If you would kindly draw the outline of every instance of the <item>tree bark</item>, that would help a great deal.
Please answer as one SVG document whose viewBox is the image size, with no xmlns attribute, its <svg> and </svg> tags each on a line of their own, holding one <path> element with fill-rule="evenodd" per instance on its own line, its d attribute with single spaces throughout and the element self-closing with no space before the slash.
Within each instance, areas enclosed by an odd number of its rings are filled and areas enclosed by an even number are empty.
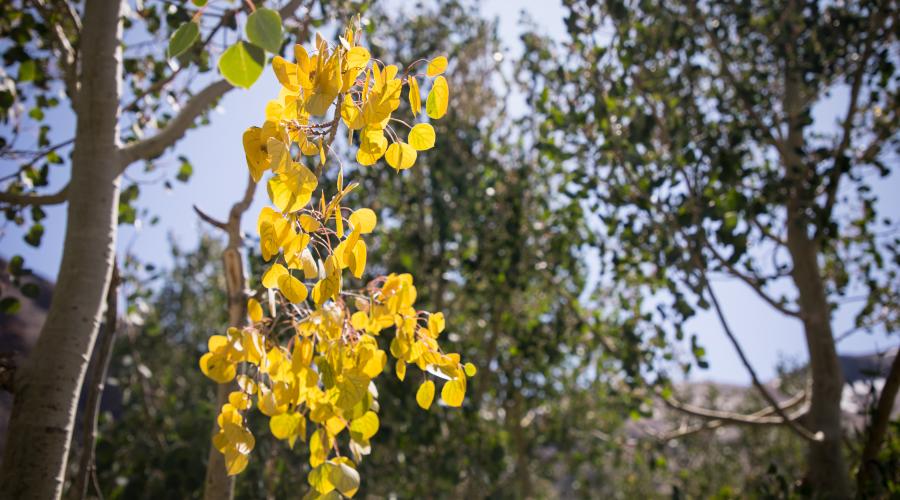
<svg viewBox="0 0 900 500">
<path fill-rule="evenodd" d="M 118 313 L 118 303 L 117 298 L 120 281 L 119 273 L 114 263 L 112 278 L 108 288 L 105 318 L 102 340 L 98 341 L 90 377 L 88 393 L 83 413 L 81 454 L 78 467 L 73 478 L 68 494 L 69 500 L 82 500 L 87 498 L 88 484 L 91 477 L 96 472 L 95 457 L 98 419 L 108 371 L 117 333 Z"/>
<path fill-rule="evenodd" d="M 896 352 L 891 369 L 886 379 L 870 425 L 866 443 L 861 455 L 859 469 L 857 477 L 857 492 L 858 498 L 867 498 L 868 493 L 875 488 L 873 478 L 877 477 L 878 470 L 877 459 L 889 425 L 894 404 L 900 385 L 900 352 Z"/>
<path fill-rule="evenodd" d="M 110 281 L 116 238 L 117 208 L 119 195 L 118 110 L 122 72 L 120 2 L 111 0 L 87 0 L 84 11 L 84 24 L 80 40 L 82 53 L 90 55 L 82 60 L 79 96 L 76 108 L 77 124 L 68 197 L 67 225 L 62 260 L 50 309 L 36 345 L 15 381 L 15 397 L 8 432 L 9 437 L 0 471 L 0 498 L 54 499 L 61 496 L 78 397 L 97 334 L 106 292 Z"/>
<path fill-rule="evenodd" d="M 813 432 L 823 432 L 822 441 L 808 443 L 806 480 L 815 498 L 851 498 L 851 491 L 849 473 L 842 446 L 843 439 L 841 401 L 844 380 L 836 350 L 831 323 L 831 310 L 819 266 L 819 247 L 812 230 L 815 222 L 810 214 L 815 201 L 815 193 L 811 186 L 814 170 L 803 162 L 804 138 L 804 115 L 810 111 L 809 90 L 804 84 L 801 65 L 795 47 L 789 43 L 785 46 L 783 107 L 787 126 L 787 144 L 783 144 L 780 150 L 787 190 L 786 212 L 787 246 L 792 262 L 792 278 L 798 293 L 798 305 L 807 345 L 812 382 L 809 413 L 803 424 Z M 789 2 L 787 6 L 785 32 L 795 39 L 801 34 L 803 18 L 797 2 Z"/>
<path fill-rule="evenodd" d="M 840 406 L 844 379 L 836 351 L 830 319 L 830 307 L 827 301 L 817 262 L 818 255 L 806 232 L 806 227 L 789 216 L 788 245 L 793 261 L 793 279 L 799 294 L 799 301 L 809 357 L 809 366 L 812 377 L 811 403 L 805 426 L 814 432 L 822 432 L 824 439 L 820 442 L 810 442 L 807 457 L 807 480 L 817 498 L 849 498 L 851 492 L 847 465 L 842 446 L 842 415 Z"/>
</svg>

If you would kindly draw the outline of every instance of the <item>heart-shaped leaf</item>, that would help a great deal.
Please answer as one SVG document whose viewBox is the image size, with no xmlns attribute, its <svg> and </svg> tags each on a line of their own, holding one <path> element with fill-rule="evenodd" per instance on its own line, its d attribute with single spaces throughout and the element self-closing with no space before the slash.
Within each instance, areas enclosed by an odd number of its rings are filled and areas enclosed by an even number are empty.
<svg viewBox="0 0 900 500">
<path fill-rule="evenodd" d="M 248 88 L 257 80 L 262 73 L 265 62 L 265 52 L 257 46 L 242 40 L 227 49 L 220 59 L 218 65 L 220 71 L 227 81 L 236 87 Z"/>
</svg>

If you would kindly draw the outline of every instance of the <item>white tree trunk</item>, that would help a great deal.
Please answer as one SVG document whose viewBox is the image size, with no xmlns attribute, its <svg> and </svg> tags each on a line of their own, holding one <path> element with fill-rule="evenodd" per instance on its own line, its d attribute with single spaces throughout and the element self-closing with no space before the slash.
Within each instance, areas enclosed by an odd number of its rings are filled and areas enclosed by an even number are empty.
<svg viewBox="0 0 900 500">
<path fill-rule="evenodd" d="M 25 364 L 15 376 L 14 401 L 6 448 L 0 473 L 0 499 L 32 498 L 43 499 L 59 498 L 63 490 L 66 464 L 79 394 L 98 330 L 106 291 L 110 280 L 115 248 L 119 190 L 118 119 L 121 76 L 121 3 L 116 0 L 86 0 L 80 44 L 81 61 L 80 86 L 77 102 L 77 124 L 68 197 L 67 225 L 62 260 L 50 309 L 36 346 Z"/>
</svg>

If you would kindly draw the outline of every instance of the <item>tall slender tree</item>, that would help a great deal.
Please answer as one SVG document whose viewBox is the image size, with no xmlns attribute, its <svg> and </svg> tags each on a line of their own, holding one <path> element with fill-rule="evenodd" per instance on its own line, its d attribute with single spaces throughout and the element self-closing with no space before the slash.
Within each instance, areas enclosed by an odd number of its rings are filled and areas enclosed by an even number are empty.
<svg viewBox="0 0 900 500">
<path fill-rule="evenodd" d="M 222 8 L 202 2 L 150 5 L 100 0 L 48 2 L 38 0 L 31 2 L 9 2 L 0 7 L 0 26 L 4 37 L 18 42 L 4 54 L 4 66 L 17 71 L 17 79 L 3 74 L 0 92 L 0 113 L 10 127 L 0 143 L 2 158 L 20 162 L 17 171 L 8 177 L 0 202 L 8 219 L 20 225 L 32 221 L 25 241 L 38 246 L 42 233 L 43 206 L 67 202 L 67 221 L 62 260 L 52 303 L 38 342 L 24 366 L 18 368 L 14 380 L 14 403 L 0 476 L 0 496 L 14 498 L 59 498 L 62 489 L 77 400 L 96 337 L 112 267 L 118 222 L 132 220 L 135 188 L 120 197 L 121 174 L 130 166 L 163 155 L 227 92 L 236 86 L 247 87 L 262 73 L 266 51 L 278 53 L 291 37 L 306 36 L 311 23 L 331 12 L 321 3 L 297 0 L 285 1 L 250 21 L 263 6 L 248 2 Z M 75 123 L 69 139 L 50 145 L 51 122 L 43 111 L 60 106 L 59 90 L 67 97 Z M 56 192 L 46 193 L 49 163 L 66 163 L 62 156 L 71 146 L 70 181 Z M 212 40 L 218 32 L 237 40 L 220 57 L 217 66 L 223 77 L 212 76 L 211 56 L 223 49 Z M 29 123 L 37 123 L 40 131 L 33 149 L 16 149 Z M 148 35 L 157 43 L 148 50 L 145 41 L 134 41 Z M 246 41 L 237 23 L 252 25 L 246 32 Z M 335 10 L 344 8 L 343 1 L 326 5 Z M 26 116 L 20 111 L 24 105 L 32 107 Z M 282 19 L 287 21 L 286 37 L 282 32 Z M 190 170 L 181 169 L 179 177 L 189 176 Z M 293 19 L 300 12 L 302 21 Z"/>
<path fill-rule="evenodd" d="M 808 441 L 807 485 L 820 497 L 847 498 L 851 493 L 850 468 L 844 454 L 841 406 L 843 379 L 837 355 L 833 318 L 835 308 L 851 294 L 865 297 L 856 319 L 857 328 L 896 330 L 899 244 L 895 222 L 879 214 L 872 177 L 891 175 L 891 159 L 898 149 L 898 74 L 895 68 L 897 3 L 889 1 L 825 3 L 811 1 L 641 2 L 587 2 L 567 1 L 568 52 L 557 62 L 547 53 L 529 51 L 539 83 L 537 103 L 545 119 L 542 150 L 558 163 L 576 203 L 594 210 L 607 254 L 606 265 L 614 281 L 656 296 L 662 302 L 651 320 L 683 334 L 682 323 L 700 308 L 715 308 L 726 332 L 740 352 L 740 345 L 723 315 L 707 275 L 737 278 L 774 310 L 796 320 L 807 344 L 812 381 L 810 409 L 797 425 L 781 410 L 777 415 Z M 843 107 L 835 125 L 813 122 L 814 107 L 829 99 Z M 754 375 L 762 394 L 779 410 Z"/>
</svg>

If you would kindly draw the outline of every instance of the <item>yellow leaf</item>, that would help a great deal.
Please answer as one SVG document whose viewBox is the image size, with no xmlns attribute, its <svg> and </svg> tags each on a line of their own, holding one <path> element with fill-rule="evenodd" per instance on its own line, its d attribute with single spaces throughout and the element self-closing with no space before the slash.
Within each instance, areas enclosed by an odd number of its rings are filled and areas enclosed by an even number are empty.
<svg viewBox="0 0 900 500">
<path fill-rule="evenodd" d="M 351 421 L 350 428 L 351 434 L 356 438 L 361 438 L 362 441 L 367 441 L 379 431 L 380 423 L 377 414 L 372 411 L 367 411 L 364 415 Z"/>
<path fill-rule="evenodd" d="M 308 482 L 319 494 L 325 494 L 333 491 L 335 487 L 331 480 L 331 472 L 334 467 L 334 465 L 328 462 L 323 462 L 310 471 L 308 478 Z"/>
<path fill-rule="evenodd" d="M 365 47 L 357 46 L 350 49 L 346 57 L 346 62 L 350 68 L 364 68 L 368 63 L 371 57 L 369 52 Z"/>
<path fill-rule="evenodd" d="M 351 317 L 351 324 L 354 329 L 361 330 L 365 330 L 368 325 L 368 317 L 367 313 L 360 311 L 356 311 Z"/>
<path fill-rule="evenodd" d="M 434 382 L 430 380 L 427 380 L 421 384 L 416 394 L 416 400 L 419 406 L 425 410 L 428 410 L 432 404 L 435 393 L 435 386 Z"/>
<path fill-rule="evenodd" d="M 299 413 L 293 412 L 291 413 L 286 413 L 275 416 L 270 419 L 269 424 L 270 430 L 275 438 L 281 440 L 286 440 L 300 433 L 301 426 L 305 426 L 305 418 Z"/>
<path fill-rule="evenodd" d="M 293 91 L 299 90 L 297 74 L 297 65 L 289 62 L 280 56 L 275 56 L 272 61 L 272 67 L 277 79 L 281 85 Z"/>
<path fill-rule="evenodd" d="M 258 182 L 265 171 L 268 167 L 266 149 L 261 139 L 260 128 L 254 126 L 247 129 L 244 133 L 242 138 L 247 164 L 254 182 Z"/>
<path fill-rule="evenodd" d="M 263 317 L 263 311 L 262 307 L 258 301 L 254 298 L 250 298 L 247 303 L 248 314 L 250 318 L 251 322 L 255 323 L 261 321 Z"/>
<path fill-rule="evenodd" d="M 292 303 L 297 304 L 302 302 L 307 299 L 308 292 L 304 284 L 299 280 L 288 274 L 283 274 L 278 279 L 278 288 L 287 299 Z"/>
<path fill-rule="evenodd" d="M 469 362 L 464 365 L 464 370 L 466 374 L 467 377 L 472 377 L 476 375 L 477 371 L 477 369 L 475 365 Z"/>
<path fill-rule="evenodd" d="M 414 165 L 417 155 L 416 150 L 407 143 L 399 142 L 392 143 L 385 153 L 385 159 L 390 166 L 398 170 L 408 169 Z"/>
<path fill-rule="evenodd" d="M 387 362 L 387 357 L 384 351 L 378 349 L 366 363 L 362 370 L 369 378 L 374 378 L 381 374 Z"/>
<path fill-rule="evenodd" d="M 441 332 L 445 329 L 445 322 L 444 317 L 442 313 L 438 312 L 429 316 L 428 325 L 428 329 L 430 334 L 432 338 L 437 338 Z"/>
<path fill-rule="evenodd" d="M 248 456 L 232 449 L 227 449 L 225 453 L 226 470 L 228 475 L 237 475 L 245 469 L 249 461 Z"/>
<path fill-rule="evenodd" d="M 454 379 L 445 383 L 442 389 L 441 396 L 442 401 L 447 405 L 453 407 L 457 407 L 461 406 L 465 395 L 466 387 L 464 379 Z"/>
<path fill-rule="evenodd" d="M 313 355 L 313 341 L 308 337 L 301 340 L 295 340 L 294 349 L 292 355 L 292 371 L 295 373 L 299 373 L 305 368 L 309 367 L 311 363 Z"/>
<path fill-rule="evenodd" d="M 281 264 L 275 263 L 266 271 L 262 278 L 262 283 L 264 287 L 272 289 L 279 287 L 279 279 L 283 276 L 288 274 L 288 270 Z"/>
<path fill-rule="evenodd" d="M 356 157 L 357 161 L 360 165 L 367 166 L 372 165 L 378 161 L 386 152 L 388 145 L 388 140 L 384 135 L 383 130 L 379 129 L 369 130 L 369 128 L 362 130 L 360 146 Z"/>
<path fill-rule="evenodd" d="M 410 108 L 412 112 L 414 117 L 418 115 L 421 111 L 421 101 L 420 90 L 416 78 L 410 75 L 408 82 L 409 86 L 409 92 L 408 96 L 410 104 Z"/>
<path fill-rule="evenodd" d="M 365 269 L 367 257 L 367 247 L 365 241 L 362 240 L 358 240 L 355 245 L 348 264 L 351 272 L 356 278 L 361 278 Z"/>
<path fill-rule="evenodd" d="M 296 162 L 291 162 L 291 167 L 269 180 L 268 187 L 271 200 L 281 212 L 286 213 L 294 212 L 303 208 L 309 201 L 313 192 L 317 186 L 317 179 L 311 171 L 301 164 Z"/>
<path fill-rule="evenodd" d="M 280 173 L 283 171 L 290 161 L 290 152 L 289 147 L 280 140 L 271 136 L 267 142 L 267 151 L 269 158 L 269 163 L 267 168 L 273 172 Z"/>
<path fill-rule="evenodd" d="M 442 75 L 435 79 L 426 101 L 426 111 L 429 117 L 435 119 L 439 119 L 445 115 L 448 107 L 449 99 L 449 88 L 446 80 Z"/>
<path fill-rule="evenodd" d="M 408 135 L 408 142 L 416 151 L 422 151 L 430 149 L 434 146 L 436 137 L 434 129 L 430 124 L 424 123 L 420 123 L 414 126 L 413 126 Z"/>
<path fill-rule="evenodd" d="M 310 454 L 309 458 L 311 467 L 316 467 L 325 462 L 328 454 L 331 450 L 333 443 L 333 438 L 328 435 L 324 429 L 320 428 L 314 432 L 309 442 Z"/>
<path fill-rule="evenodd" d="M 446 69 L 448 65 L 448 59 L 444 56 L 439 56 L 429 62 L 426 72 L 427 76 L 434 77 L 442 74 Z"/>
<path fill-rule="evenodd" d="M 354 228 L 359 230 L 360 234 L 367 234 L 373 231 L 377 223 L 377 217 L 374 211 L 368 208 L 362 208 L 355 211 L 350 215 L 349 220 L 350 223 Z"/>
<path fill-rule="evenodd" d="M 205 353 L 200 360 L 200 367 L 202 372 L 209 378 L 218 383 L 226 383 L 232 380 L 236 374 L 236 366 L 225 359 L 212 353 Z"/>
<path fill-rule="evenodd" d="M 304 274 L 304 278 L 308 280 L 316 278 L 318 275 L 318 270 L 314 259 L 311 252 L 308 248 L 305 248 L 300 255 L 301 264 L 303 269 Z"/>
<path fill-rule="evenodd" d="M 318 220 L 311 216 L 306 214 L 302 214 L 299 218 L 299 220 L 301 227 L 305 232 L 310 233 L 317 231 L 321 226 Z"/>
<path fill-rule="evenodd" d="M 252 404 L 251 398 L 248 394 L 241 391 L 234 391 L 229 394 L 228 400 L 230 404 L 239 410 L 244 410 L 249 409 Z"/>
<path fill-rule="evenodd" d="M 360 478 L 359 473 L 343 461 L 334 465 L 331 469 L 331 482 L 340 493 L 347 497 L 353 497 L 358 490 L 360 483 Z"/>
</svg>

